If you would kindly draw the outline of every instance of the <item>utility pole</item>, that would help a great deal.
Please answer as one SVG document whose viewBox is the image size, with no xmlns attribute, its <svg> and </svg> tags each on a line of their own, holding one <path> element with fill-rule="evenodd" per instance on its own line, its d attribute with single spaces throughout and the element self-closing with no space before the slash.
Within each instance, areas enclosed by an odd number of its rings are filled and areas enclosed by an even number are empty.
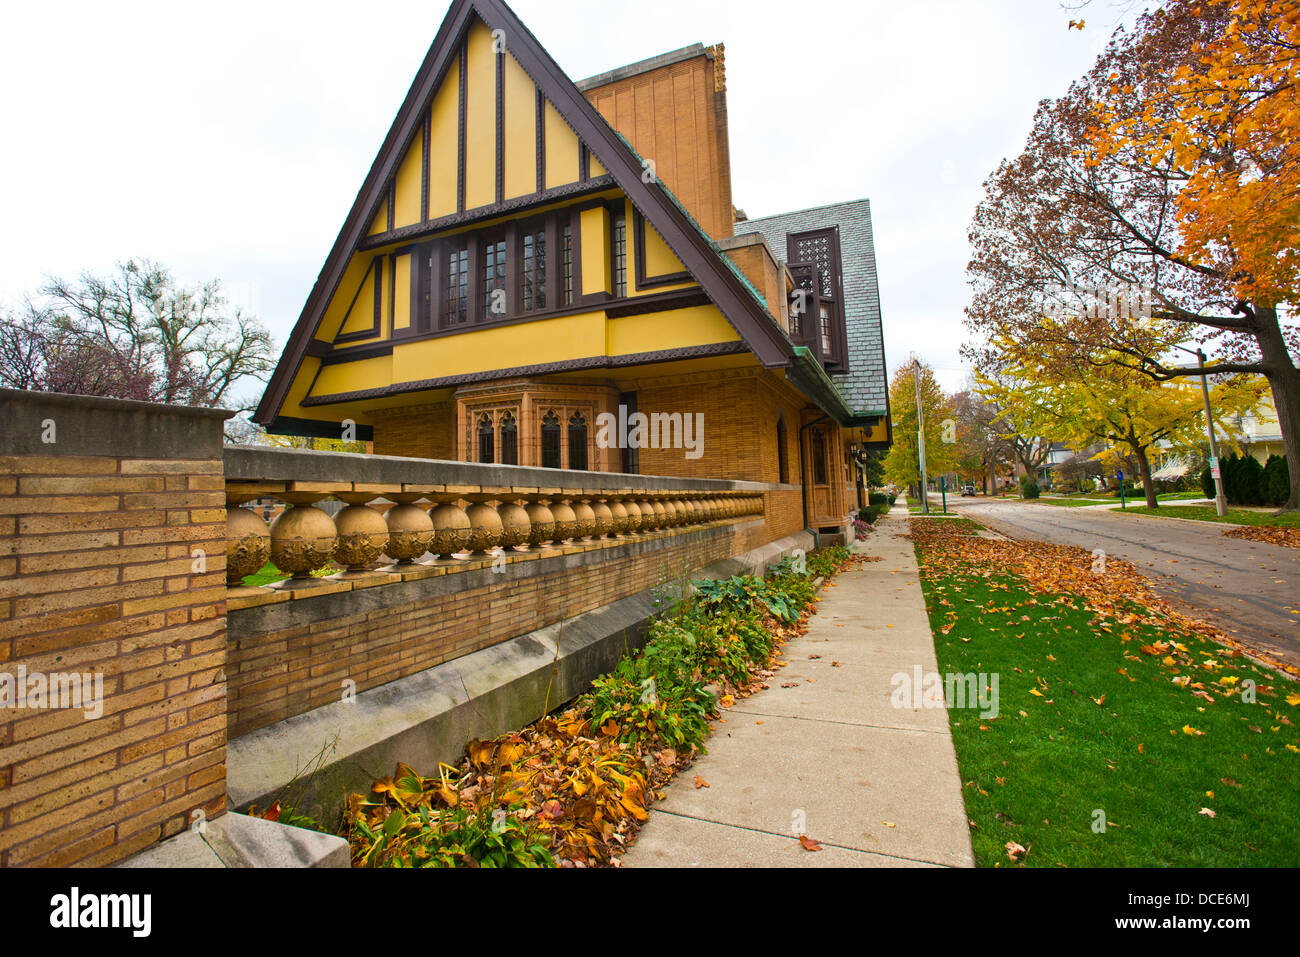
<svg viewBox="0 0 1300 957">
<path fill-rule="evenodd" d="M 914 373 L 918 421 L 918 439 L 920 474 L 921 512 L 925 515 L 929 515 L 928 502 L 928 481 L 926 461 L 925 432 L 925 422 L 922 401 L 921 378 L 921 370 L 919 358 L 914 361 Z"/>
<path fill-rule="evenodd" d="M 1226 496 L 1223 483 L 1212 414 L 1206 369 L 1207 356 L 1199 347 L 1196 352 L 1200 366 L 1200 373 L 1211 459 L 1210 462 L 1211 472 L 1215 482 L 1216 494 L 1216 512 L 1219 517 L 1223 517 L 1227 509 Z"/>
</svg>

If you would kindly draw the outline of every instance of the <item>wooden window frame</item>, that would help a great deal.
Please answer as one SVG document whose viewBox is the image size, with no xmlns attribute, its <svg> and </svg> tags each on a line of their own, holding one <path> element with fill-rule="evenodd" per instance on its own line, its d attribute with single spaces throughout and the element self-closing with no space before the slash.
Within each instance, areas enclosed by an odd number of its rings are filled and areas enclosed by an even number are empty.
<svg viewBox="0 0 1300 957">
<path fill-rule="evenodd" d="M 610 267 L 610 295 L 613 300 L 627 299 L 629 291 L 629 261 L 631 250 L 631 232 L 625 203 L 617 202 L 609 205 L 610 227 L 609 247 Z M 622 224 L 622 267 L 620 272 L 619 265 L 619 220 Z"/>
</svg>

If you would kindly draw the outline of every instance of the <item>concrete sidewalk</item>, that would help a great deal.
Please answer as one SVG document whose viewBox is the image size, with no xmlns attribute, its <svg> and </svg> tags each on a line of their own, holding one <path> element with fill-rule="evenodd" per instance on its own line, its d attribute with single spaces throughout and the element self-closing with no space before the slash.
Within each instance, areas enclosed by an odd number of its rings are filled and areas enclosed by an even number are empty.
<svg viewBox="0 0 1300 957">
<path fill-rule="evenodd" d="M 975 865 L 946 711 L 942 708 L 896 708 L 891 704 L 892 676 L 938 670 L 911 542 L 898 537 L 908 532 L 907 507 L 900 502 L 857 550 L 884 559 L 841 574 L 822 594 L 822 602 L 807 634 L 785 646 L 786 668 L 777 668 L 770 687 L 726 710 L 708 742 L 709 751 L 671 785 L 621 864 L 627 867 L 866 867 Z M 805 851 L 796 836 L 800 824 L 807 836 L 822 844 L 820 852 Z M 709 783 L 708 788 L 692 786 L 697 775 Z"/>
</svg>

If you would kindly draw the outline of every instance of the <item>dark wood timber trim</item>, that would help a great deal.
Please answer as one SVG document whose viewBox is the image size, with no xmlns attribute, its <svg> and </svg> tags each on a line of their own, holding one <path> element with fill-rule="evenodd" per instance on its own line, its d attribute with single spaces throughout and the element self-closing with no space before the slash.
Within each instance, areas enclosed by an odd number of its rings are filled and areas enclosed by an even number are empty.
<svg viewBox="0 0 1300 957">
<path fill-rule="evenodd" d="M 794 347 L 745 281 L 721 256 L 683 207 L 657 182 L 642 182 L 642 167 L 631 148 L 609 125 L 502 0 L 453 0 L 449 11 L 384 142 L 311 293 L 253 418 L 263 424 L 273 421 L 284 402 L 310 343 L 348 265 L 381 207 L 386 186 L 391 184 L 405 145 L 411 142 L 458 49 L 463 57 L 464 38 L 475 14 L 491 29 L 502 29 L 511 39 L 511 54 L 577 135 L 584 147 L 593 151 L 617 184 L 663 237 L 667 246 L 698 282 L 765 367 L 789 367 L 795 358 Z"/>
<path fill-rule="evenodd" d="M 553 188 L 534 195 L 521 196 L 495 204 L 453 214 L 422 224 L 399 228 L 390 232 L 366 237 L 358 243 L 358 249 L 364 252 L 402 242 L 420 241 L 451 230 L 469 226 L 539 206 L 547 205 L 563 200 L 607 190 L 617 186 L 612 176 L 603 176 L 586 182 L 577 182 Z"/>
<path fill-rule="evenodd" d="M 535 88 L 536 115 L 537 172 L 536 191 L 539 195 L 545 191 L 546 177 L 546 169 L 545 156 L 546 148 L 545 125 L 545 98 L 539 88 Z"/>
<path fill-rule="evenodd" d="M 459 87 L 458 120 L 458 153 L 457 208 L 459 213 L 464 213 L 466 206 L 467 127 L 467 108 L 468 86 L 467 67 L 468 63 L 467 46 L 467 38 L 461 37 L 459 53 L 458 82 Z"/>
<path fill-rule="evenodd" d="M 632 297 L 606 307 L 605 311 L 608 318 L 619 318 L 705 305 L 709 305 L 711 301 L 707 295 L 697 287 L 675 290 L 652 295 Z"/>
<path fill-rule="evenodd" d="M 504 124 L 505 102 L 504 91 L 505 51 L 495 51 L 495 201 L 498 205 L 503 202 L 505 189 L 505 170 L 504 157 L 505 141 Z"/>
<path fill-rule="evenodd" d="M 395 385 L 377 389 L 323 396 L 312 396 L 302 401 L 303 407 L 311 407 L 377 399 L 423 391 L 430 391 L 502 379 L 604 369 L 612 369 L 693 359 L 742 354 L 750 350 L 743 341 L 736 341 L 617 356 L 602 356 L 464 374 Z"/>
<path fill-rule="evenodd" d="M 425 285 L 428 281 L 426 264 L 431 252 L 430 248 L 416 247 L 410 250 L 411 258 L 409 292 L 410 302 L 409 326 L 404 330 L 393 329 L 392 339 L 411 339 L 424 331 L 426 323 L 424 304 Z"/>
<path fill-rule="evenodd" d="M 584 141 L 580 143 L 579 174 L 579 180 L 585 182 L 591 178 L 590 171 L 590 153 Z"/>
<path fill-rule="evenodd" d="M 424 119 L 422 138 L 421 204 L 420 219 L 421 223 L 427 222 L 429 217 L 431 150 L 431 115 L 426 109 Z"/>
<path fill-rule="evenodd" d="M 395 212 L 395 199 L 396 185 L 394 180 L 389 189 L 387 196 L 387 227 L 386 232 L 392 232 L 396 225 Z"/>
<path fill-rule="evenodd" d="M 391 355 L 394 343 L 404 344 L 440 338 L 487 329 L 496 328 L 592 312 L 592 308 L 584 303 L 572 306 L 535 311 L 493 321 L 472 322 L 440 328 L 435 325 L 422 332 L 406 332 L 394 336 L 394 341 L 346 349 L 331 350 L 328 344 L 319 344 L 310 354 L 320 357 L 323 365 L 333 365 Z M 619 318 L 707 305 L 712 301 L 700 289 L 694 288 L 632 298 L 604 307 L 608 318 Z"/>
<path fill-rule="evenodd" d="M 640 211 L 633 208 L 633 234 L 635 261 L 635 289 L 642 290 L 694 281 L 691 273 L 684 271 L 652 277 L 646 275 L 645 240 L 646 230 L 645 220 Z"/>
<path fill-rule="evenodd" d="M 338 439 L 342 434 L 342 423 L 300 418 L 277 416 L 268 426 L 268 432 L 274 434 L 304 436 L 319 438 Z M 374 428 L 370 425 L 356 424 L 356 439 L 360 442 L 370 442 L 374 440 Z"/>
<path fill-rule="evenodd" d="M 396 277 L 397 255 L 388 256 L 389 270 L 389 280 L 387 286 L 389 290 L 388 327 L 390 338 L 395 329 L 395 321 L 396 315 L 395 310 L 396 298 Z"/>
</svg>

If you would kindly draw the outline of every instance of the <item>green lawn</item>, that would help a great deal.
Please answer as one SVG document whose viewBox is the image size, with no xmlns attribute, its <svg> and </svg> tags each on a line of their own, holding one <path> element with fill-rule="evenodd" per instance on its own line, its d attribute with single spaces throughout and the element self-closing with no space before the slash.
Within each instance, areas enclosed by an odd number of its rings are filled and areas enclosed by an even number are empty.
<svg viewBox="0 0 1300 957">
<path fill-rule="evenodd" d="M 1031 593 L 1015 578 L 991 579 L 952 575 L 923 583 L 941 672 L 998 674 L 999 716 L 982 720 L 977 710 L 949 711 L 977 864 L 1011 866 L 1005 844 L 1011 840 L 1027 848 L 1025 866 L 1235 867 L 1300 865 L 1300 847 L 1291 826 L 1300 816 L 1300 708 L 1287 702 L 1297 685 L 1193 634 L 1170 636 L 1146 626 L 1099 620 L 1078 598 Z M 1241 689 L 1247 678 L 1256 683 L 1259 704 L 1243 703 Z M 1162 639 L 1180 642 L 1153 655 L 1140 650 Z M 1093 830 L 1104 819 L 1104 834 Z"/>
<path fill-rule="evenodd" d="M 1251 511 L 1229 508 L 1224 517 L 1219 517 L 1213 505 L 1178 506 L 1166 509 L 1152 510 L 1144 506 L 1131 506 L 1123 510 L 1128 513 L 1170 518 L 1176 518 L 1257 526 L 1279 526 L 1300 527 L 1300 513 L 1288 513 L 1278 516 L 1268 511 Z"/>
<path fill-rule="evenodd" d="M 268 562 L 263 568 L 256 573 L 243 579 L 243 584 L 247 587 L 263 587 L 288 578 L 291 576 L 281 571 L 273 564 Z M 323 577 L 341 572 L 343 569 L 331 562 L 325 568 L 313 573 L 313 577 Z"/>
<path fill-rule="evenodd" d="M 1077 507 L 1110 504 L 1115 504 L 1119 502 L 1118 496 L 1092 494 L 1084 496 L 1044 496 L 1037 500 L 1038 503 L 1058 506 Z M 1199 492 L 1183 492 L 1179 493 L 1165 493 L 1157 496 L 1157 502 L 1169 502 L 1199 499 L 1205 497 Z M 1144 495 L 1140 489 L 1125 497 L 1129 501 L 1145 501 Z"/>
</svg>

